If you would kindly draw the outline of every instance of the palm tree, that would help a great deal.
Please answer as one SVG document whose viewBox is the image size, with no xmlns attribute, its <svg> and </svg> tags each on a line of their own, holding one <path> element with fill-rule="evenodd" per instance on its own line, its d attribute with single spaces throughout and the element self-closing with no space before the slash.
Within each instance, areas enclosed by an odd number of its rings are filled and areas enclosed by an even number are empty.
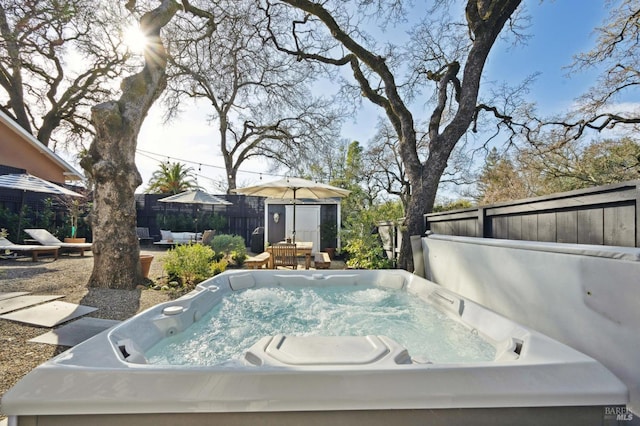
<svg viewBox="0 0 640 426">
<path fill-rule="evenodd" d="M 195 179 L 193 168 L 187 167 L 183 164 L 178 162 L 174 163 L 160 163 L 160 169 L 153 172 L 152 176 L 149 182 L 149 187 L 145 192 L 159 194 L 176 194 L 191 189 L 198 189 L 199 187 Z"/>
</svg>

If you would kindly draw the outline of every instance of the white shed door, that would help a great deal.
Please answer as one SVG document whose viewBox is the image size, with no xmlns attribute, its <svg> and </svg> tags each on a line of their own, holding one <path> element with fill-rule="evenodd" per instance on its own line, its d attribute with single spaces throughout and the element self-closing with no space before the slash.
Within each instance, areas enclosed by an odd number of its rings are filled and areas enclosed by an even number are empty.
<svg viewBox="0 0 640 426">
<path fill-rule="evenodd" d="M 320 205 L 300 205 L 295 205 L 296 213 L 296 241 L 309 241 L 313 242 L 313 247 L 312 252 L 316 252 L 320 246 Z M 287 238 L 291 236 L 293 232 L 293 205 L 286 205 L 286 236 Z"/>
</svg>

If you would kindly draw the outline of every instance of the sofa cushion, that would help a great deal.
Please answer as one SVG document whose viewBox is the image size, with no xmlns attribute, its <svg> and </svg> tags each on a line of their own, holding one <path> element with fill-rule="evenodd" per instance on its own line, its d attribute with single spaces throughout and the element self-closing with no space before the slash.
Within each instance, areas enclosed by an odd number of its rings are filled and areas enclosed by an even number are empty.
<svg viewBox="0 0 640 426">
<path fill-rule="evenodd" d="M 196 241 L 197 235 L 196 233 L 192 232 L 172 232 L 173 240 L 176 242 L 191 242 Z"/>
</svg>

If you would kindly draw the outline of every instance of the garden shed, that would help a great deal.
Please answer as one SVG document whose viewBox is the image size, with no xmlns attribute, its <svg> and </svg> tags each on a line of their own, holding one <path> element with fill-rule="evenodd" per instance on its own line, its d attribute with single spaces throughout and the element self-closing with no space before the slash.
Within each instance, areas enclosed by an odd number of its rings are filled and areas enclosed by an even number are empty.
<svg viewBox="0 0 640 426">
<path fill-rule="evenodd" d="M 341 246 L 340 236 L 338 231 L 341 226 L 341 203 L 339 198 L 315 199 L 298 198 L 295 205 L 296 213 L 296 241 L 313 241 L 313 251 L 325 251 L 332 248 L 340 250 Z M 291 238 L 293 231 L 293 211 L 294 205 L 291 199 L 265 199 L 265 237 L 266 243 L 273 244 Z"/>
</svg>

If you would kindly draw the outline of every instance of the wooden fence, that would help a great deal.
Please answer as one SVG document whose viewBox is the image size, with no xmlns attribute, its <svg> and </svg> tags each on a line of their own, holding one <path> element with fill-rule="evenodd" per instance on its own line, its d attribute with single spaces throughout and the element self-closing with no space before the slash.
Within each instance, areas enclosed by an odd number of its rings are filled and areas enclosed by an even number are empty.
<svg viewBox="0 0 640 426">
<path fill-rule="evenodd" d="M 160 234 L 159 230 L 163 228 L 162 219 L 163 215 L 186 215 L 190 217 L 196 217 L 200 214 L 214 212 L 225 219 L 227 225 L 219 232 L 242 236 L 248 246 L 252 237 L 252 233 L 257 227 L 264 226 L 264 202 L 262 198 L 249 196 L 224 194 L 218 196 L 233 204 L 226 206 L 198 206 L 190 204 L 160 203 L 159 199 L 166 197 L 166 194 L 136 194 L 137 226 L 149 228 L 150 234 L 158 239 Z M 199 231 L 204 230 L 201 223 Z M 190 228 L 189 232 L 195 230 Z"/>
<path fill-rule="evenodd" d="M 621 246 L 640 247 L 640 180 L 627 182 L 515 201 L 484 206 L 476 208 L 425 214 L 425 230 L 440 234 L 477 237 L 554 242 Z"/>
</svg>

